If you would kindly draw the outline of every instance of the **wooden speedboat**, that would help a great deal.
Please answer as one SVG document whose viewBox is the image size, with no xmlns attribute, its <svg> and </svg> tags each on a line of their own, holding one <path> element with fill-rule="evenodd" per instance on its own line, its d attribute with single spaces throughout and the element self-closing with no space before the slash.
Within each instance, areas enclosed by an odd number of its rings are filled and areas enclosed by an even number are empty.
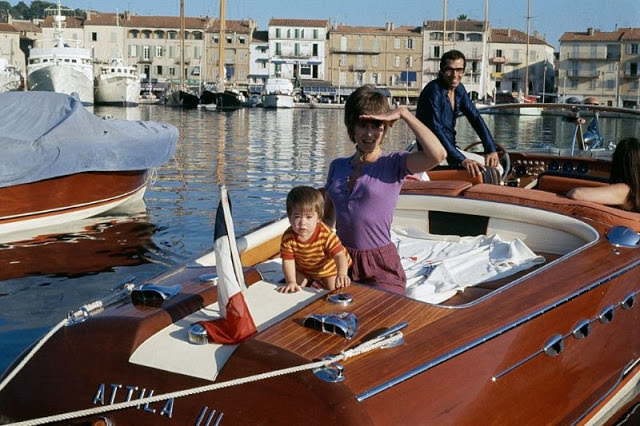
<svg viewBox="0 0 640 426">
<path fill-rule="evenodd" d="M 222 272 L 212 252 L 142 283 L 128 283 L 105 299 L 74 311 L 5 372 L 0 382 L 0 419 L 5 422 L 99 424 L 233 425 L 238 424 L 357 424 L 606 424 L 638 409 L 640 402 L 640 280 L 640 215 L 596 204 L 569 200 L 560 194 L 570 187 L 593 183 L 609 173 L 609 162 L 598 157 L 509 152 L 512 172 L 504 179 L 509 185 L 494 185 L 487 176 L 471 180 L 460 170 L 440 170 L 430 173 L 431 181 L 407 181 L 394 217 L 393 232 L 411 281 L 406 297 L 355 283 L 343 293 L 331 294 L 311 288 L 289 295 L 274 291 L 282 277 L 277 255 L 281 235 L 288 223 L 285 219 L 270 223 L 236 239 L 248 288 L 243 293 L 258 333 L 237 344 L 202 343 L 193 324 L 219 317 L 222 309 L 217 303 Z"/>
<path fill-rule="evenodd" d="M 160 123 L 106 119 L 95 116 L 85 109 L 77 98 L 63 94 L 48 92 L 11 92 L 0 95 L 0 147 L 4 153 L 0 170 L 0 235 L 59 224 L 100 214 L 142 199 L 151 169 L 160 166 L 172 157 L 179 132 L 172 126 Z"/>
</svg>

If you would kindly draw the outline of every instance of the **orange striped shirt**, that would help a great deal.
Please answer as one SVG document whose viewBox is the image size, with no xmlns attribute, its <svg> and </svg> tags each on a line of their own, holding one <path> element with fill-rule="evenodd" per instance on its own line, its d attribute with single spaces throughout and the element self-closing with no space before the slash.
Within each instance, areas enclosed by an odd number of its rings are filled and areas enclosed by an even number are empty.
<svg viewBox="0 0 640 426">
<path fill-rule="evenodd" d="M 333 257 L 341 251 L 343 251 L 347 257 L 349 265 L 352 263 L 349 255 L 337 236 L 326 224 L 320 221 L 313 234 L 309 240 L 302 242 L 297 239 L 296 235 L 290 227 L 285 231 L 282 238 L 280 251 L 282 259 L 295 260 L 296 271 L 297 270 L 308 278 L 323 278 L 337 275 L 337 267 Z"/>
</svg>

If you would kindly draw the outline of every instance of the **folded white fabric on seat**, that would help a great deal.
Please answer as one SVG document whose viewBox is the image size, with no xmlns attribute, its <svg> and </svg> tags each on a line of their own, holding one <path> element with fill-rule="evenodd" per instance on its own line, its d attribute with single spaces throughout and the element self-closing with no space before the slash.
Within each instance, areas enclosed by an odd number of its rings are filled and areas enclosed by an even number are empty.
<svg viewBox="0 0 640 426">
<path fill-rule="evenodd" d="M 392 240 L 396 243 L 407 277 L 407 296 L 430 303 L 441 303 L 465 288 L 487 281 L 505 277 L 545 262 L 544 257 L 535 254 L 521 240 L 503 241 L 497 235 L 466 237 L 428 235 L 416 236 L 409 231 L 392 232 Z"/>
</svg>

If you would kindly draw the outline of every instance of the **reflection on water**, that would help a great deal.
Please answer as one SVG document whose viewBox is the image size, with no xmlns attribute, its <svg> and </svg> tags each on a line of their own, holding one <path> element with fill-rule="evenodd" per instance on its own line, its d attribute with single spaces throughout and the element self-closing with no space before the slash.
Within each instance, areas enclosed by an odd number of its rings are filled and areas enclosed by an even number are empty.
<svg viewBox="0 0 640 426">
<path fill-rule="evenodd" d="M 0 244 L 0 263 L 3 267 L 0 271 L 0 282 L 22 277 L 53 276 L 70 278 L 110 271 L 117 266 L 131 266 L 149 262 L 145 258 L 154 248 L 151 240 L 154 230 L 153 225 L 147 222 L 145 217 L 138 215 L 132 217 L 124 216 L 108 216 L 77 221 L 70 226 L 60 228 L 58 233 L 52 228 L 32 239 L 12 241 Z"/>
<path fill-rule="evenodd" d="M 141 105 L 136 108 L 95 107 L 94 112 L 99 115 L 120 118 L 162 121 L 178 126 L 180 137 L 175 158 L 158 170 L 145 196 L 146 214 L 128 219 L 106 219 L 84 228 L 61 231 L 64 235 L 21 243 L 23 247 L 1 246 L 0 254 L 6 274 L 0 278 L 0 370 L 50 327 L 64 318 L 67 312 L 84 304 L 104 297 L 115 284 L 132 274 L 141 279 L 157 274 L 169 266 L 185 262 L 212 247 L 212 227 L 218 195 L 217 183 L 225 183 L 229 189 L 237 232 L 243 233 L 266 221 L 283 216 L 286 193 L 292 186 L 300 184 L 323 185 L 330 159 L 353 154 L 353 145 L 348 139 L 343 121 L 343 110 L 294 109 L 290 110 L 243 109 L 229 112 L 216 112 L 174 109 L 157 105 Z M 556 139 L 568 146 L 574 131 L 573 125 L 562 117 L 487 115 L 485 118 L 497 141 L 507 148 L 523 147 L 533 143 L 552 143 Z M 605 141 L 616 135 L 640 135 L 639 120 L 624 124 L 601 117 L 600 125 Z M 385 149 L 404 149 L 413 138 L 405 123 L 398 123 L 391 129 Z M 458 139 L 462 147 L 478 138 L 463 117 L 458 122 Z"/>
<path fill-rule="evenodd" d="M 508 149 L 524 149 L 537 146 L 547 146 L 559 148 L 569 148 L 575 131 L 575 124 L 571 117 L 559 115 L 523 116 L 503 114 L 482 114 L 497 143 L 501 144 Z M 633 136 L 640 137 L 640 115 L 630 119 L 621 119 L 601 114 L 598 119 L 600 132 L 606 145 L 609 141 L 615 141 L 625 137 Z M 458 139 L 462 141 L 467 140 L 479 140 L 464 118 L 459 118 L 458 123 Z M 587 122 L 581 127 L 585 131 L 592 117 L 584 116 Z"/>
</svg>

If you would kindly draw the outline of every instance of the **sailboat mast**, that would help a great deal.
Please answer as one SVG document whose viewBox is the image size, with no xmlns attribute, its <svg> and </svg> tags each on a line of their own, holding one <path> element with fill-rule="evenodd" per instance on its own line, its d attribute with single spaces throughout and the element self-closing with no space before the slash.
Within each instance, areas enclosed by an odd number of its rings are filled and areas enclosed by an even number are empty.
<svg viewBox="0 0 640 426">
<path fill-rule="evenodd" d="M 525 63 L 524 86 L 524 95 L 526 100 L 528 95 L 529 77 L 529 60 L 530 26 L 531 15 L 530 12 L 530 0 L 528 0 L 527 19 L 527 23 L 526 46 L 526 59 Z"/>
<path fill-rule="evenodd" d="M 225 7 L 225 0 L 220 0 L 220 22 L 219 45 L 219 52 L 218 77 L 221 82 L 224 82 L 226 79 L 226 74 L 224 64 L 225 56 L 224 58 L 225 46 L 226 19 L 225 16 L 226 12 Z"/>
<path fill-rule="evenodd" d="M 441 55 L 445 53 L 446 33 L 446 10 L 447 4 L 446 0 L 443 0 L 443 32 L 442 47 L 442 51 Z"/>
<path fill-rule="evenodd" d="M 184 73 L 185 63 L 185 27 L 184 0 L 181 0 L 180 3 L 180 62 L 180 89 L 184 89 L 185 77 Z"/>
<path fill-rule="evenodd" d="M 489 36 L 489 0 L 485 0 L 484 17 L 483 29 L 482 48 L 482 55 L 480 77 L 480 84 L 479 95 L 480 99 L 485 99 L 487 92 L 487 57 L 488 59 L 487 43 Z"/>
</svg>

